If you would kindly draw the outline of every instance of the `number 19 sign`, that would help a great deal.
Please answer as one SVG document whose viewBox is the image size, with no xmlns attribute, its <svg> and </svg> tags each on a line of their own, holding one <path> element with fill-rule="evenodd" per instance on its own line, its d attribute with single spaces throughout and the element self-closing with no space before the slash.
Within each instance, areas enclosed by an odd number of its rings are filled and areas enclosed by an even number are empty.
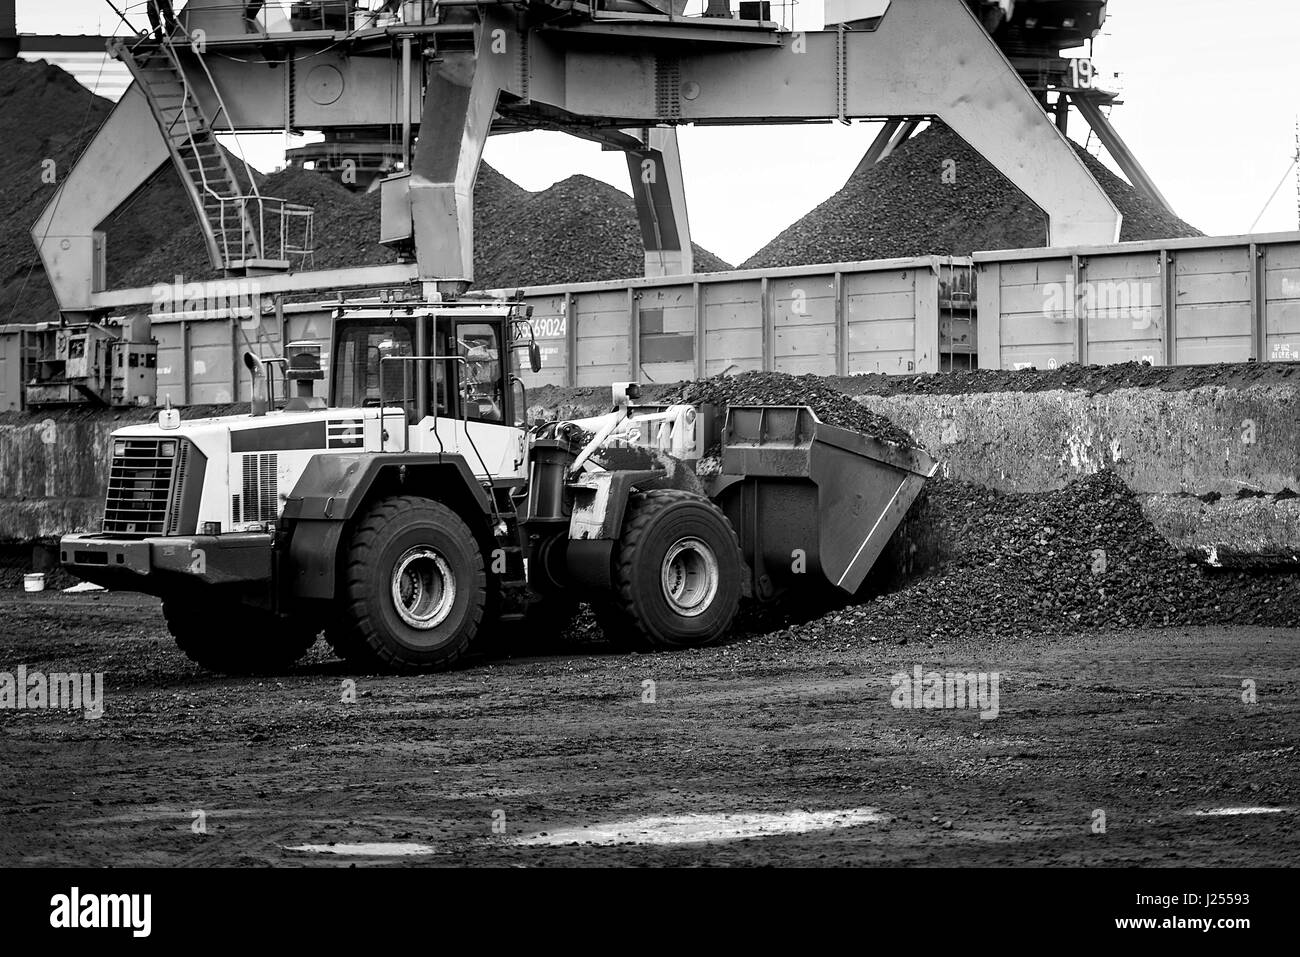
<svg viewBox="0 0 1300 957">
<path fill-rule="evenodd" d="M 1093 89 L 1096 73 L 1096 69 L 1093 62 L 1090 58 L 1078 58 L 1070 60 L 1072 86 L 1077 89 Z"/>
</svg>

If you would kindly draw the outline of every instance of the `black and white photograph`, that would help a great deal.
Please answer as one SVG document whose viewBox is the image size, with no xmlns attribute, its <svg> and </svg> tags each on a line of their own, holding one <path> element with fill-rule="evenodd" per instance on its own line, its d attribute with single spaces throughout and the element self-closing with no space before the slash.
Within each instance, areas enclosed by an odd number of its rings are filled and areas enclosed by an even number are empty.
<svg viewBox="0 0 1300 957">
<path fill-rule="evenodd" d="M 219 916 L 329 935 L 333 906 L 387 917 L 394 934 L 471 907 L 510 871 L 510 902 L 672 901 L 779 895 L 800 911 L 826 886 L 872 901 L 872 920 L 929 921 L 947 898 L 1024 929 L 1041 920 L 1057 935 L 1254 947 L 1284 926 L 1284 886 L 1300 849 L 1300 4 L 1275 0 L 0 0 L 0 874 L 3 923 L 52 941 L 214 943 L 182 902 L 217 897 Z"/>
</svg>

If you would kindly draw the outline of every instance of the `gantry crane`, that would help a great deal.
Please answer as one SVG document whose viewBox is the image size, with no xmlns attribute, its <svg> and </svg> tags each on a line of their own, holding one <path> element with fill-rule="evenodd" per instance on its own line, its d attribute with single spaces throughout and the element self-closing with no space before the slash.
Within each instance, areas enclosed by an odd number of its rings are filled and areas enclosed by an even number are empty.
<svg viewBox="0 0 1300 957">
<path fill-rule="evenodd" d="M 274 4 L 192 0 L 179 13 L 180 28 L 161 42 L 147 34 L 114 41 L 112 53 L 127 65 L 135 79 L 32 230 L 63 312 L 89 314 L 148 300 L 147 291 L 102 289 L 103 221 L 169 161 L 178 170 L 207 238 L 213 265 L 231 275 L 257 275 L 264 293 L 417 282 L 426 296 L 458 295 L 472 283 L 473 188 L 484 144 L 490 133 L 540 129 L 564 131 L 627 153 L 650 274 L 691 272 L 690 236 L 675 126 L 939 118 L 1046 212 L 1052 244 L 1102 244 L 1117 240 L 1121 215 L 965 0 L 893 0 L 882 17 L 820 31 L 791 32 L 766 19 L 684 15 L 684 0 L 428 0 L 367 5 L 345 0 Z M 256 183 L 213 146 L 220 133 L 292 130 L 344 132 L 379 126 L 398 128 L 405 169 L 383 181 L 384 240 L 408 253 L 408 261 L 387 267 L 304 270 L 311 243 L 310 212 L 257 193 Z"/>
</svg>

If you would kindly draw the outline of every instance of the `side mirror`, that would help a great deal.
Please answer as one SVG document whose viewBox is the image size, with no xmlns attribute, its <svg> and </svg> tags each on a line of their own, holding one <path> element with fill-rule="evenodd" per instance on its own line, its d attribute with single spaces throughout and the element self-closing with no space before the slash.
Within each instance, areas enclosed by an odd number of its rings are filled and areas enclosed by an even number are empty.
<svg viewBox="0 0 1300 957">
<path fill-rule="evenodd" d="M 524 384 L 516 377 L 512 376 L 510 380 L 510 387 L 512 395 L 513 423 L 514 427 L 522 429 L 528 429 L 527 408 L 527 396 Z"/>
<path fill-rule="evenodd" d="M 528 351 L 531 371 L 538 374 L 542 369 L 542 357 L 540 347 L 534 342 L 529 345 Z"/>
</svg>

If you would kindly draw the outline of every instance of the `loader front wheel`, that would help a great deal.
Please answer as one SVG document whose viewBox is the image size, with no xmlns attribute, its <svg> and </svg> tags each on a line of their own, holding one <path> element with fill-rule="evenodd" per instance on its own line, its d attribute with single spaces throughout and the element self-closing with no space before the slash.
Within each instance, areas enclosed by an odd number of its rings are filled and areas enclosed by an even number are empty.
<svg viewBox="0 0 1300 957">
<path fill-rule="evenodd" d="M 621 644 L 634 646 L 643 643 L 662 648 L 698 647 L 723 636 L 730 628 L 739 607 L 743 566 L 737 535 L 722 511 L 705 496 L 683 491 L 657 490 L 633 495 L 629 503 L 627 521 L 615 555 L 615 590 L 612 607 L 599 616 L 603 627 L 623 633 L 610 638 Z"/>
<path fill-rule="evenodd" d="M 452 666 L 470 647 L 482 622 L 487 601 L 487 580 L 483 554 L 472 531 L 454 511 L 441 503 L 420 497 L 400 496 L 380 500 L 362 518 L 353 535 L 346 555 L 344 622 L 351 637 L 341 645 L 353 651 L 367 647 L 379 664 L 397 669 L 442 670 Z"/>
<path fill-rule="evenodd" d="M 163 600 L 163 611 L 167 626 L 178 647 L 188 658 L 208 670 L 231 675 L 271 674 L 283 671 L 305 654 L 314 643 L 320 631 L 316 624 L 303 620 L 279 618 L 267 612 L 241 605 L 232 599 L 219 605 L 211 601 L 174 598 Z"/>
</svg>

